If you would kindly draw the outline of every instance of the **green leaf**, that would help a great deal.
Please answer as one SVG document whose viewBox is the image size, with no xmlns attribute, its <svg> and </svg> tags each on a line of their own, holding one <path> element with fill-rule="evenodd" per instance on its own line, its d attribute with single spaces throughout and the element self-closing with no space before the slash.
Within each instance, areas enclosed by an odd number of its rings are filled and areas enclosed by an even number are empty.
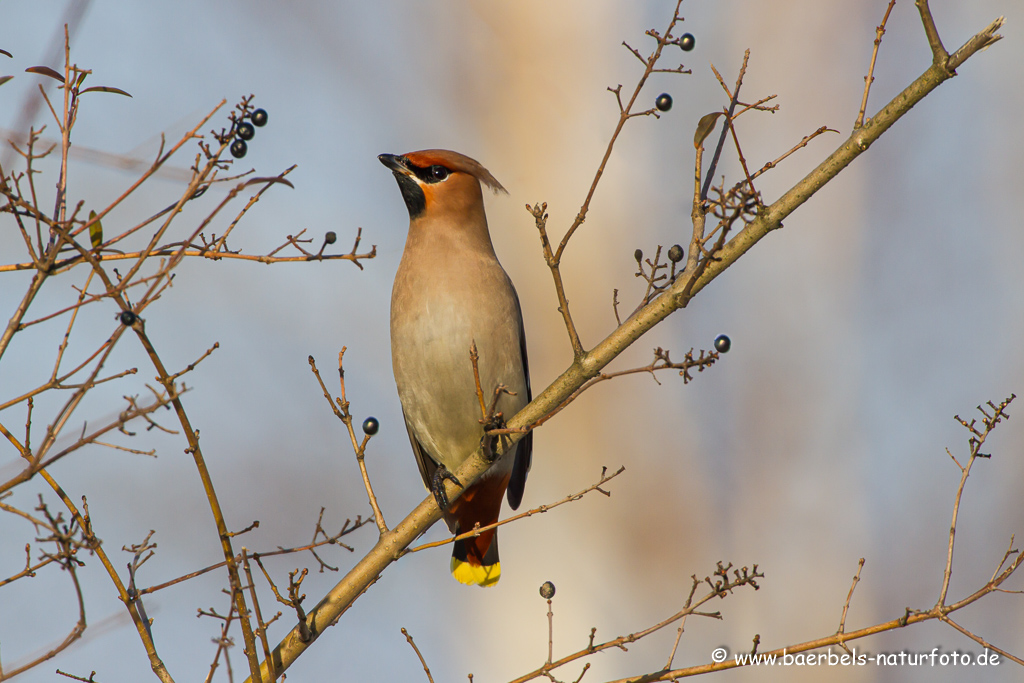
<svg viewBox="0 0 1024 683">
<path fill-rule="evenodd" d="M 97 215 L 95 211 L 90 210 L 89 217 L 89 221 L 92 222 L 89 228 L 89 232 L 92 245 L 94 249 L 98 249 L 103 244 L 103 228 L 100 220 L 95 220 Z"/>
<path fill-rule="evenodd" d="M 48 67 L 42 66 L 28 67 L 25 72 L 49 76 L 63 83 L 66 83 L 64 77 L 56 71 Z"/>
<path fill-rule="evenodd" d="M 132 97 L 128 92 L 114 87 L 104 86 L 92 86 L 81 91 L 79 94 L 83 94 L 89 92 L 108 92 L 123 95 L 131 98 Z"/>
</svg>

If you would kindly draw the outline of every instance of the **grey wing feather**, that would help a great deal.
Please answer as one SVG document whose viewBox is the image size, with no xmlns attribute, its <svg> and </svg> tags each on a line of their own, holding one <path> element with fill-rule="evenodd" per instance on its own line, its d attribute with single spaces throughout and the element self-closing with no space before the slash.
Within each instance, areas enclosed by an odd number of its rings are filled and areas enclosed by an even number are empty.
<svg viewBox="0 0 1024 683">
<path fill-rule="evenodd" d="M 507 499 L 510 506 L 513 510 L 517 509 L 521 503 L 525 488 L 525 484 L 532 462 L 533 431 L 524 436 L 517 444 L 517 450 L 511 476 L 507 490 Z M 532 402 L 532 393 L 528 362 L 526 340 L 522 313 L 518 297 L 513 287 L 513 292 L 519 316 L 519 334 L 523 369 L 525 377 L 527 394 L 527 403 Z"/>
<path fill-rule="evenodd" d="M 438 464 L 426 452 L 414 435 L 403 410 L 403 416 L 412 448 L 414 456 L 424 483 L 427 488 L 431 490 L 434 474 L 438 468 Z"/>
</svg>

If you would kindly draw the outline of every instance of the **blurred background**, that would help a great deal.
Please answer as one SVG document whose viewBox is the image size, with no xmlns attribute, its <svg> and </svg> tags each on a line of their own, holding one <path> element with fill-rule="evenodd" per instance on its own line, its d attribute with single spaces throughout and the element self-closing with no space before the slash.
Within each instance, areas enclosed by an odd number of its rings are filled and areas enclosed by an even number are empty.
<svg viewBox="0 0 1024 683">
<path fill-rule="evenodd" d="M 399 628 L 413 634 L 437 680 L 505 681 L 543 664 L 548 637 L 541 583 L 554 581 L 555 656 L 579 650 L 595 626 L 598 641 L 639 630 L 679 610 L 695 575 L 710 575 L 718 560 L 761 567 L 762 586 L 710 604 L 724 619 L 689 619 L 674 665 L 705 664 L 716 646 L 744 652 L 759 633 L 762 651 L 835 633 L 859 557 L 867 560 L 845 625 L 853 630 L 934 605 L 941 585 L 952 504 L 960 473 L 944 450 L 965 458 L 967 434 L 952 416 L 975 417 L 974 406 L 1024 391 L 1024 238 L 1015 198 L 1023 181 L 1020 5 L 1007 0 L 934 1 L 936 23 L 950 52 L 998 16 L 1008 14 L 1003 41 L 969 61 L 832 183 L 678 313 L 622 355 L 611 369 L 646 365 L 652 348 L 708 350 L 720 332 L 733 339 L 730 354 L 687 386 L 674 374 L 622 378 L 595 388 L 537 432 L 525 508 L 551 502 L 597 481 L 602 466 L 627 470 L 601 494 L 501 529 L 503 579 L 495 589 L 468 589 L 449 578 L 447 546 L 398 561 L 287 674 L 295 680 L 426 680 Z M 294 185 L 270 190 L 233 233 L 229 246 L 264 254 L 304 228 L 317 249 L 326 231 L 337 231 L 336 252 L 347 252 L 359 226 L 379 255 L 361 271 L 346 261 L 277 265 L 191 260 L 181 266 L 173 288 L 145 313 L 146 324 L 168 367 L 181 369 L 217 341 L 221 348 L 188 377 L 186 399 L 231 528 L 262 524 L 236 543 L 261 551 L 309 542 L 321 506 L 328 532 L 369 509 L 348 440 L 307 367 L 310 354 L 328 379 L 343 345 L 353 414 L 382 423 L 366 459 L 387 521 L 394 524 L 426 495 L 408 445 L 392 377 L 387 336 L 391 282 L 403 247 L 408 215 L 393 178 L 374 156 L 434 147 L 454 148 L 481 161 L 511 192 L 486 200 L 495 247 L 523 302 L 535 394 L 569 365 L 571 353 L 527 203 L 548 202 L 551 234 L 559 238 L 578 211 L 619 114 L 608 86 L 632 90 L 642 67 L 620 42 L 651 52 L 644 30 L 668 26 L 673 1 L 359 2 L 6 0 L 0 8 L 0 72 L 16 76 L 0 89 L 0 128 L 47 123 L 45 107 L 29 122 L 24 113 L 44 79 L 23 70 L 41 64 L 60 69 L 62 22 L 72 21 L 72 62 L 94 71 L 87 84 L 124 88 L 133 99 L 98 93 L 83 98 L 73 144 L 122 157 L 153 159 L 162 131 L 173 142 L 225 97 L 216 128 L 239 98 L 250 93 L 270 117 L 234 168 L 271 176 L 296 163 Z M 584 345 L 589 349 L 613 329 L 612 289 L 627 313 L 643 294 L 632 251 L 687 242 L 695 122 L 726 102 L 709 64 L 733 84 L 746 47 L 752 51 L 742 99 L 777 94 L 777 114 L 744 114 L 737 127 L 751 168 L 775 158 L 823 124 L 842 132 L 817 138 L 758 183 L 768 202 L 806 174 L 849 133 L 858 112 L 875 30 L 887 3 L 755 2 L 684 2 L 682 29 L 697 36 L 693 52 L 668 50 L 662 66 L 687 65 L 693 75 L 655 75 L 641 96 L 643 108 L 668 91 L 676 105 L 660 118 L 633 119 L 620 137 L 587 220 L 566 252 L 562 273 Z M 90 447 L 51 470 L 75 500 L 86 494 L 97 533 L 121 568 L 131 557 L 117 550 L 156 530 L 157 555 L 141 570 L 139 585 L 157 584 L 221 559 L 215 529 L 184 439 L 145 432 L 125 445 L 158 449 L 158 459 Z M 986 583 L 1024 519 L 1020 495 L 1024 435 L 1019 418 L 999 427 L 966 485 L 950 597 L 958 600 Z M 54 668 L 103 681 L 143 680 L 150 675 L 144 651 L 98 560 L 82 558 L 89 628 L 83 640 L 18 680 L 63 680 Z M 227 612 L 226 577 L 215 572 L 146 599 L 160 654 L 178 682 L 205 677 L 221 624 L 195 615 L 197 607 Z M 9 671 L 63 639 L 78 617 L 69 577 L 53 567 L 0 591 L 0 653 Z M 894 9 L 879 55 L 868 114 L 882 106 L 932 63 L 917 11 L 906 1 Z M 0 367 L 4 399 L 46 381 L 66 319 L 19 334 Z M 727 680 L 963 681 L 960 668 L 753 668 L 724 674 Z M 139 374 L 96 390 L 67 429 L 114 418 L 127 394 L 147 394 L 153 373 L 133 338 L 125 337 L 107 369 L 141 368 Z M 998 646 L 1024 653 L 1022 598 L 998 593 L 954 617 Z M 75 156 L 69 174 L 69 200 L 98 210 L 126 190 L 138 174 Z M 604 680 L 662 667 L 676 633 L 670 628 L 628 648 L 594 656 L 585 680 Z M 983 650 L 950 628 L 931 623 L 855 643 L 861 653 Z M 170 173 L 149 182 L 103 222 L 112 235 L 176 201 L 186 184 Z M 115 330 L 115 310 L 95 306 L 83 312 L 67 354 L 81 360 Z M 8 514 L 0 517 L 0 576 L 20 571 L 32 526 Z M 312 566 L 303 588 L 311 606 L 340 578 L 305 555 L 268 560 L 279 586 L 296 566 Z M 84 271 L 53 280 L 32 308 L 40 315 L 70 303 Z M 321 556 L 344 572 L 377 538 L 372 526 L 346 538 L 356 551 L 324 550 Z M 0 310 L 7 321 L 30 279 L 24 273 L 0 275 Z M 55 512 L 61 504 L 37 479 L 5 501 L 31 510 L 40 492 Z M 20 236 L 8 220 L 0 236 L 4 264 L 26 259 Z M 189 231 L 224 195 L 213 190 L 178 220 Z M 43 206 L 52 206 L 57 158 L 36 181 Z M 984 680 L 1019 680 L 1020 670 L 1008 662 L 977 674 Z M 14 450 L 0 444 L 0 480 L 20 471 Z M 36 404 L 37 430 L 52 416 L 55 399 Z M 270 629 L 275 644 L 294 622 L 290 612 Z M 727 147 L 722 171 L 730 184 L 740 177 Z M 187 171 L 197 148 L 190 145 L 171 164 Z M 6 426 L 25 424 L 20 407 L 0 414 Z M 231 652 L 235 675 L 244 677 L 245 660 L 238 646 Z M 209 229 L 220 235 L 233 214 L 229 211 Z M 448 532 L 437 524 L 425 539 L 443 539 Z M 573 681 L 579 665 L 558 673 Z"/>
</svg>

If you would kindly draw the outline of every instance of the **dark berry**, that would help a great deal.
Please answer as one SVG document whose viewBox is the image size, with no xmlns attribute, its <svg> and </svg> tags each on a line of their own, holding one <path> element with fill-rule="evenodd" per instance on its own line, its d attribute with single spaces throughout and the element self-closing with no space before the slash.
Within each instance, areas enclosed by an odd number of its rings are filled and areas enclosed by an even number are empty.
<svg viewBox="0 0 1024 683">
<path fill-rule="evenodd" d="M 668 252 L 668 259 L 674 263 L 678 263 L 683 259 L 684 255 L 683 249 L 680 245 L 676 244 L 671 247 Z"/>
<path fill-rule="evenodd" d="M 136 314 L 132 311 L 126 310 L 119 315 L 119 319 L 122 324 L 126 326 L 132 326 L 136 322 L 137 318 Z"/>
<path fill-rule="evenodd" d="M 265 109 L 259 108 L 252 112 L 251 116 L 251 120 L 254 125 L 258 127 L 261 127 L 266 125 L 268 121 L 268 115 Z"/>
<path fill-rule="evenodd" d="M 247 145 L 245 141 L 240 139 L 235 139 L 230 146 L 230 152 L 232 156 L 239 159 L 244 157 L 247 152 Z"/>
<path fill-rule="evenodd" d="M 328 231 L 325 235 L 324 240 L 326 244 L 333 244 L 336 242 L 337 236 L 334 231 Z"/>
<path fill-rule="evenodd" d="M 730 350 L 731 346 L 731 341 L 729 337 L 723 334 L 716 337 L 714 343 L 716 350 L 720 353 L 726 353 Z"/>
<path fill-rule="evenodd" d="M 555 594 L 555 587 L 553 583 L 549 581 L 545 581 L 540 588 L 540 595 L 544 598 L 549 600 L 552 599 Z"/>
<path fill-rule="evenodd" d="M 672 97 L 667 93 L 663 93 L 658 96 L 655 103 L 658 110 L 665 112 L 669 111 L 671 109 L 673 102 Z"/>
<path fill-rule="evenodd" d="M 362 428 L 365 434 L 369 436 L 372 436 L 378 433 L 379 429 L 379 423 L 377 419 L 373 417 L 367 417 L 362 424 Z"/>
<path fill-rule="evenodd" d="M 639 263 L 642 263 L 643 255 L 643 251 L 639 248 L 635 250 L 634 255 L 635 260 Z"/>
<path fill-rule="evenodd" d="M 695 37 L 690 33 L 684 33 L 679 39 L 679 45 L 682 50 L 686 51 L 690 51 L 694 49 L 695 45 Z"/>
<path fill-rule="evenodd" d="M 252 124 L 245 122 L 240 122 L 236 128 L 236 134 L 238 138 L 248 141 L 254 137 L 255 133 L 255 129 Z"/>
</svg>

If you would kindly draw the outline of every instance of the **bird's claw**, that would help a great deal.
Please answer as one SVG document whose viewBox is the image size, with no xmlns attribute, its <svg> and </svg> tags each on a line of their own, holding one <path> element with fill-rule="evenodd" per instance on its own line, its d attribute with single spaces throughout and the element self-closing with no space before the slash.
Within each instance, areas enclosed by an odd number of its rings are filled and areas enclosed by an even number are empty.
<svg viewBox="0 0 1024 683">
<path fill-rule="evenodd" d="M 449 505 L 449 501 L 445 491 L 444 482 L 446 479 L 450 481 L 460 488 L 464 488 L 461 482 L 445 467 L 442 465 L 435 470 L 432 480 L 432 485 L 431 489 L 439 508 L 443 511 L 448 509 Z"/>
<path fill-rule="evenodd" d="M 486 420 L 481 420 L 484 428 L 484 432 L 480 442 L 481 448 L 484 456 L 488 461 L 492 463 L 497 460 L 498 456 L 495 450 L 494 445 L 498 435 L 487 434 L 490 430 L 499 429 L 504 429 L 506 425 L 501 411 L 493 414 Z"/>
</svg>

